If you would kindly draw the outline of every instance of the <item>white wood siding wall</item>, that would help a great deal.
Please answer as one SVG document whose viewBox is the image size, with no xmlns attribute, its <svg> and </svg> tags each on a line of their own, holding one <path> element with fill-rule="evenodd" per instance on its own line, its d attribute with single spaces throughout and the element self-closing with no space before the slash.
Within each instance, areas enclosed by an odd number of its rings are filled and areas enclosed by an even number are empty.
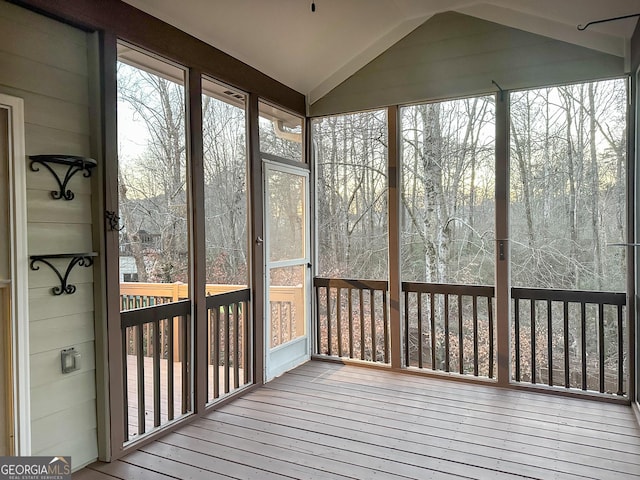
<svg viewBox="0 0 640 480">
<path fill-rule="evenodd" d="M 12 416 L 8 406 L 13 391 L 10 382 L 10 378 L 7 371 L 11 364 L 10 353 L 9 330 L 11 321 L 9 307 L 10 285 L 2 282 L 11 279 L 10 263 L 9 204 L 8 135 L 8 110 L 0 108 L 0 455 L 8 455 L 10 442 L 9 438 Z"/>
<path fill-rule="evenodd" d="M 58 283 L 55 274 L 44 264 L 38 271 L 29 271 L 30 345 L 32 440 L 32 455 L 71 455 L 74 469 L 96 460 L 97 454 L 93 279 L 92 268 L 76 267 L 71 275 L 71 282 L 78 287 L 74 295 L 53 296 L 49 290 Z M 87 61 L 87 35 L 79 30 L 0 0 L 0 91 L 24 99 L 26 155 L 59 153 L 90 156 L 89 82 Z M 71 180 L 70 188 L 76 194 L 73 201 L 53 200 L 48 193 L 57 186 L 50 172 L 41 167 L 39 172 L 27 171 L 28 239 L 29 254 L 47 254 L 89 252 L 93 250 L 91 205 L 93 181 L 78 174 Z M 82 366 L 79 371 L 68 374 L 61 374 L 60 351 L 73 345 L 82 355 Z M 64 261 L 56 261 L 63 269 Z"/>
<path fill-rule="evenodd" d="M 519 89 L 620 75 L 624 74 L 624 59 L 585 48 L 454 12 L 448 12 L 434 16 L 319 100 L 310 106 L 310 116 L 317 116 L 377 108 L 392 105 L 489 93 L 497 91 L 490 81 L 494 80 L 504 89 Z"/>
</svg>

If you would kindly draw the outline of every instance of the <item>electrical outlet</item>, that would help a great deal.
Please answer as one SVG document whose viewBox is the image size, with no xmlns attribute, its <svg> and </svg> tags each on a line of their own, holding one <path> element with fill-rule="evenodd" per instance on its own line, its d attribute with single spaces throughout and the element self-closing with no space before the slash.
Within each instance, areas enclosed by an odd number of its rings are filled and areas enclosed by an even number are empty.
<svg viewBox="0 0 640 480">
<path fill-rule="evenodd" d="M 75 347 L 70 347 L 72 348 L 65 349 L 61 351 L 61 359 L 62 373 L 68 373 L 79 370 L 81 365 L 81 356 L 80 352 L 75 351 Z"/>
</svg>

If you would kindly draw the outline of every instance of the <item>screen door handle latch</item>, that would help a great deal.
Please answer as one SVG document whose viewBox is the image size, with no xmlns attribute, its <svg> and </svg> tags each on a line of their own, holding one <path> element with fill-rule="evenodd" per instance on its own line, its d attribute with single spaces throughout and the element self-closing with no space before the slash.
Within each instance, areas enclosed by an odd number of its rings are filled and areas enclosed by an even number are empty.
<svg viewBox="0 0 640 480">
<path fill-rule="evenodd" d="M 263 244 L 263 240 L 261 236 L 257 236 L 255 241 L 258 246 L 262 245 Z"/>
<path fill-rule="evenodd" d="M 505 241 L 503 240 L 499 240 L 498 242 L 498 246 L 499 260 L 505 260 Z"/>
</svg>

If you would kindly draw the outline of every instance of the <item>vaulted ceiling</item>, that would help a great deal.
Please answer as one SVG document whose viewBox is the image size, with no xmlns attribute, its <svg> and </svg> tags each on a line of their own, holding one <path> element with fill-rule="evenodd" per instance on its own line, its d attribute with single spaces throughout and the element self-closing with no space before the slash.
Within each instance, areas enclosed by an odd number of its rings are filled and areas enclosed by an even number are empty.
<svg viewBox="0 0 640 480">
<path fill-rule="evenodd" d="M 639 18 L 634 18 L 595 25 L 579 32 L 576 27 L 595 20 L 640 13 L 640 0 L 323 0 L 315 0 L 315 13 L 311 9 L 312 0 L 124 0 L 130 4 L 181 29 L 250 65 L 307 96 L 309 103 L 313 103 L 436 13 L 450 10 L 627 58 L 629 54 L 629 41 Z"/>
</svg>

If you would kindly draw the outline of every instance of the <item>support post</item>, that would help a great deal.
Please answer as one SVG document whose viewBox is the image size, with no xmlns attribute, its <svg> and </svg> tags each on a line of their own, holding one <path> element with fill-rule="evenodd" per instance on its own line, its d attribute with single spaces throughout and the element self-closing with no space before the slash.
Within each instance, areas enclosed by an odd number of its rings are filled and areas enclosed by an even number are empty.
<svg viewBox="0 0 640 480">
<path fill-rule="evenodd" d="M 401 291 L 400 244 L 400 218 L 401 196 L 400 159 L 400 133 L 399 106 L 392 106 L 387 108 L 388 142 L 388 224 L 389 266 L 389 286 L 391 361 L 392 369 L 402 369 Z"/>
<path fill-rule="evenodd" d="M 264 221 L 262 163 L 260 152 L 258 95 L 250 94 L 248 98 L 249 105 L 248 112 L 248 138 L 250 199 L 251 223 L 250 246 L 252 250 L 250 270 L 251 274 L 253 318 L 253 355 L 254 383 L 258 385 L 264 383 L 264 352 L 265 344 L 264 327 L 265 309 L 264 274 L 264 253 L 263 242 L 257 239 L 264 239 Z"/>
<path fill-rule="evenodd" d="M 208 328 L 206 300 L 206 248 L 204 200 L 203 153 L 202 128 L 202 74 L 199 70 L 192 68 L 188 70 L 187 86 L 188 144 L 189 198 L 191 202 L 190 232 L 191 230 L 190 261 L 191 265 L 189 295 L 192 300 L 192 329 L 193 335 L 191 339 L 194 354 L 191 360 L 193 364 L 192 373 L 194 385 L 193 411 L 197 413 L 203 412 L 207 402 L 207 390 L 208 360 L 207 355 L 208 341 Z M 179 297 L 179 285 L 175 284 L 174 297 Z"/>
<path fill-rule="evenodd" d="M 495 260 L 495 278 L 496 286 L 495 290 L 496 312 L 497 346 L 496 350 L 497 360 L 497 379 L 500 386 L 507 386 L 510 382 L 510 348 L 511 304 L 510 291 L 509 222 L 509 93 L 501 91 L 501 94 L 496 97 L 496 119 L 495 192 L 495 229 L 496 237 Z"/>
</svg>

